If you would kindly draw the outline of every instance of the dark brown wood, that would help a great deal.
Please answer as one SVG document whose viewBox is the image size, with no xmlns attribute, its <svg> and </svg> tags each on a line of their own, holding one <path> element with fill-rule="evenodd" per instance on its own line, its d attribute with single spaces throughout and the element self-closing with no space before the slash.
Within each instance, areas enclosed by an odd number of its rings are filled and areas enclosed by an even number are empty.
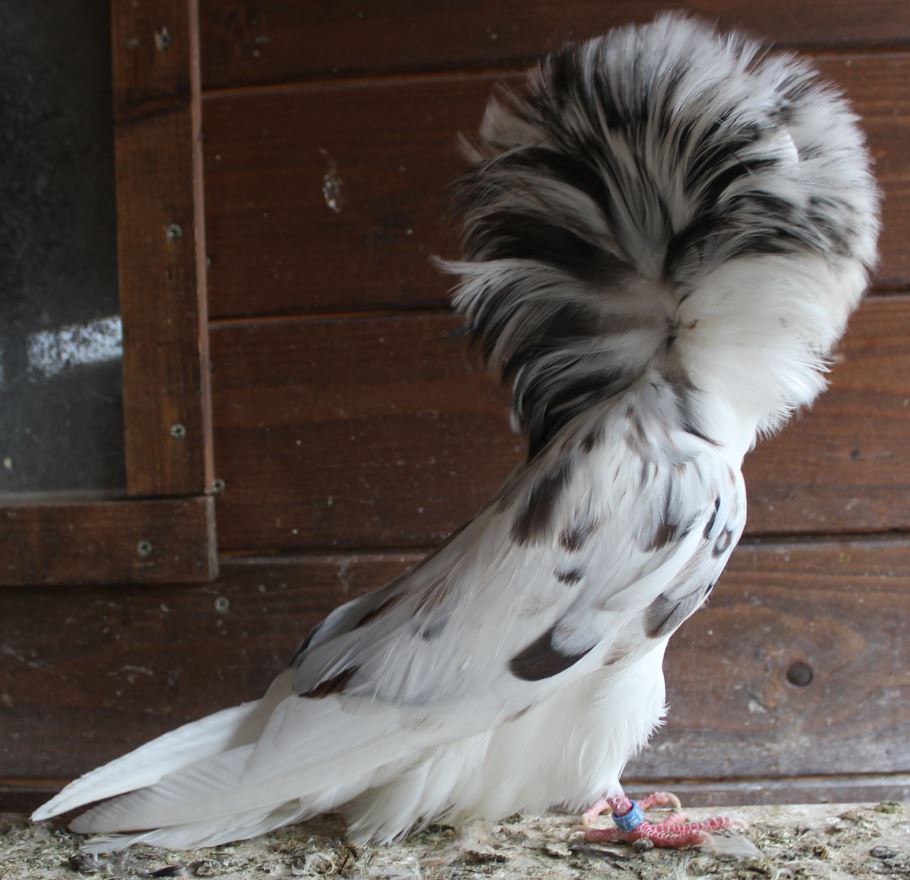
<svg viewBox="0 0 910 880">
<path fill-rule="evenodd" d="M 666 727 L 656 736 L 651 747 L 629 766 L 628 775 L 725 778 L 845 773 L 906 772 L 910 762 L 910 712 L 906 698 L 910 684 L 906 631 L 910 613 L 910 542 L 899 540 L 752 545 L 737 549 L 707 608 L 691 618 L 670 645 L 665 665 L 671 711 Z M 795 663 L 804 663 L 813 671 L 809 686 L 795 687 L 787 678 Z"/>
<path fill-rule="evenodd" d="M 554 48 L 566 39 L 586 38 L 630 22 L 645 22 L 668 6 L 656 0 L 617 0 L 608 4 L 592 0 L 556 5 L 541 0 L 488 3 L 481 0 L 446 0 L 427 4 L 412 0 L 367 4 L 346 0 L 329 4 L 302 3 L 289 0 L 202 0 L 204 81 L 206 88 L 295 80 L 317 76 L 446 69 L 456 66 L 478 66 L 528 60 Z M 876 0 L 864 3 L 818 0 L 796 3 L 774 0 L 765 3 L 694 0 L 672 5 L 720 23 L 723 28 L 737 27 L 781 44 L 806 47 L 907 45 L 910 41 L 910 11 L 903 0 Z"/>
<path fill-rule="evenodd" d="M 749 492 L 748 529 L 752 534 L 910 529 L 910 459 L 905 452 L 910 434 L 910 297 L 897 296 L 867 300 L 853 319 L 837 354 L 829 391 L 820 396 L 810 413 L 800 415 L 777 437 L 763 443 L 746 459 L 745 472 Z"/>
<path fill-rule="evenodd" d="M 629 772 L 630 780 L 765 780 L 788 776 L 907 773 L 910 726 L 910 645 L 905 636 L 910 604 L 910 543 L 905 538 L 874 541 L 778 544 L 738 549 L 708 608 L 696 614 L 672 641 L 666 661 L 671 720 Z M 261 694 L 312 625 L 337 604 L 385 583 L 420 557 L 364 555 L 225 561 L 217 583 L 157 588 L 87 586 L 78 590 L 51 587 L 0 590 L 0 694 L 6 735 L 0 738 L 0 777 L 69 778 L 187 720 Z M 789 685 L 786 673 L 796 660 L 810 664 L 814 674 L 807 688 Z"/>
<path fill-rule="evenodd" d="M 428 306 L 443 303 L 451 283 L 431 264 L 433 254 L 456 256 L 454 220 L 446 221 L 450 182 L 466 167 L 455 146 L 457 131 L 477 128 L 492 79 L 461 76 L 415 80 L 373 81 L 208 97 L 204 103 L 206 186 L 210 309 L 213 317 Z"/>
<path fill-rule="evenodd" d="M 209 584 L 148 587 L 118 586 L 15 588 L 0 590 L 0 691 L 4 736 L 0 737 L 0 776 L 70 778 L 158 734 L 222 706 L 260 696 L 273 676 L 283 669 L 306 632 L 338 603 L 387 582 L 416 558 L 364 556 L 224 563 L 218 581 Z"/>
<path fill-rule="evenodd" d="M 0 780 L 0 813 L 9 812 L 17 812 L 30 813 L 56 793 L 67 780 L 60 780 L 56 782 L 41 780 L 14 780 Z"/>
<path fill-rule="evenodd" d="M 481 508 L 523 454 L 524 440 L 509 431 L 506 394 L 479 366 L 462 339 L 452 338 L 460 321 L 441 312 L 421 315 L 269 322 L 215 327 L 212 334 L 213 392 L 218 476 L 227 484 L 218 501 L 219 539 L 221 550 L 288 550 L 301 547 L 424 546 L 442 537 Z"/>
<path fill-rule="evenodd" d="M 175 499 L 6 504 L 0 508 L 0 585 L 74 584 L 85 583 L 163 583 L 208 581 L 217 573 L 214 526 L 214 503 L 211 497 Z"/>
<path fill-rule="evenodd" d="M 874 164 L 874 171 L 884 196 L 882 211 L 882 232 L 879 243 L 880 262 L 873 284 L 880 290 L 907 289 L 910 284 L 910 155 L 908 129 L 910 125 L 910 91 L 905 87 L 910 78 L 910 53 L 882 54 L 871 56 L 822 56 L 815 59 L 822 74 L 839 84 L 851 100 L 865 130 Z M 910 3 L 904 12 L 910 16 Z"/>
<path fill-rule="evenodd" d="M 483 74 L 343 82 L 208 96 L 204 103 L 210 308 L 214 317 L 444 305 L 452 282 L 432 265 L 431 255 L 457 256 L 457 219 L 448 217 L 451 183 L 466 167 L 455 146 L 457 132 L 475 132 L 494 82 L 500 79 L 517 86 L 521 77 Z M 891 289 L 910 283 L 910 157 L 906 132 L 910 119 L 910 54 L 822 57 L 822 73 L 842 83 L 864 119 L 881 184 L 886 195 L 878 286 Z"/>
<path fill-rule="evenodd" d="M 460 324 L 454 316 L 437 314 L 349 319 L 287 320 L 218 326 L 213 334 L 214 392 L 218 471 L 227 488 L 218 500 L 221 549 L 270 551 L 332 546 L 430 546 L 476 513 L 490 498 L 523 454 L 524 444 L 506 423 L 507 395 L 452 333 Z M 843 349 L 845 360 L 834 369 L 832 388 L 812 410 L 746 460 L 750 494 L 749 530 L 753 533 L 840 532 L 910 528 L 910 458 L 904 454 L 910 419 L 910 297 L 874 298 L 863 305 L 851 324 Z"/>
<path fill-rule="evenodd" d="M 670 778 L 658 780 L 627 780 L 626 790 L 631 797 L 641 796 L 656 790 L 670 790 L 680 798 L 685 806 L 733 807 L 745 804 L 771 804 L 846 803 L 910 800 L 910 775 L 904 774 L 857 776 L 841 775 L 825 777 L 784 777 L 750 779 L 693 781 Z"/>
<path fill-rule="evenodd" d="M 124 344 L 123 363 L 127 474 L 127 491 L 133 495 L 193 495 L 210 491 L 212 481 L 208 378 L 206 292 L 203 267 L 204 247 L 199 109 L 197 4 L 171 0 L 113 0 L 112 27 L 119 281 Z"/>
</svg>

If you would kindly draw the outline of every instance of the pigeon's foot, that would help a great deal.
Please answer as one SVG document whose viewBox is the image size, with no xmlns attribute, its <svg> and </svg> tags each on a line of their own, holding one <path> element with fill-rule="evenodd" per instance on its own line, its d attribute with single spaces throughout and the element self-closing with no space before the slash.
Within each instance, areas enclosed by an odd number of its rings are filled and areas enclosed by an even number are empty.
<svg viewBox="0 0 910 880">
<path fill-rule="evenodd" d="M 675 811 L 681 807 L 679 799 L 669 792 L 655 792 L 636 803 L 623 794 L 607 798 L 602 798 L 583 814 L 583 831 L 585 839 L 590 842 L 633 843 L 639 840 L 649 840 L 655 847 L 670 848 L 679 848 L 701 844 L 707 841 L 710 832 L 732 828 L 737 824 L 727 817 L 717 817 L 700 821 L 687 821 L 684 815 Z M 656 807 L 671 807 L 674 811 L 659 822 L 651 822 L 644 818 L 644 811 Z M 593 827 L 594 820 L 609 809 L 616 827 L 612 828 Z"/>
</svg>

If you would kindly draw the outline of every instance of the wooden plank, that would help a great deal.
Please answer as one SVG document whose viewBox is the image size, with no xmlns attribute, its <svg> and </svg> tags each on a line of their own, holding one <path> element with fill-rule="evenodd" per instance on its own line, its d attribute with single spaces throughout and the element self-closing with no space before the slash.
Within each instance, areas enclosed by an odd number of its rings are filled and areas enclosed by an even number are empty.
<svg viewBox="0 0 910 880">
<path fill-rule="evenodd" d="M 757 804 L 872 803 L 884 801 L 905 801 L 910 799 L 910 774 L 892 774 L 867 776 L 834 775 L 825 777 L 784 777 L 728 780 L 679 780 L 674 778 L 636 781 L 627 778 L 625 787 L 631 797 L 639 797 L 656 790 L 669 790 L 676 794 L 686 807 L 706 806 L 715 808 Z"/>
<path fill-rule="evenodd" d="M 0 813 L 11 812 L 22 812 L 28 814 L 50 798 L 62 787 L 63 781 L 54 781 L 36 780 L 16 780 L 8 782 L 4 780 L 0 781 Z"/>
<path fill-rule="evenodd" d="M 831 389 L 820 397 L 810 413 L 798 416 L 777 438 L 761 443 L 745 461 L 745 475 L 749 491 L 748 528 L 751 534 L 812 533 L 898 529 L 910 529 L 910 462 L 905 452 L 910 431 L 910 297 L 873 298 L 865 302 L 850 323 L 831 375 Z"/>
<path fill-rule="evenodd" d="M 910 606 L 910 542 L 903 538 L 847 543 L 793 543 L 738 549 L 708 608 L 698 613 L 672 642 L 666 664 L 671 711 L 669 723 L 627 775 L 645 785 L 650 780 L 776 779 L 786 776 L 907 773 L 910 760 L 910 644 L 905 637 Z M 0 690 L 6 733 L 0 740 L 0 777 L 70 778 L 178 724 L 230 704 L 258 696 L 282 667 L 305 632 L 336 604 L 383 584 L 417 560 L 417 555 L 365 555 L 226 561 L 216 583 L 187 587 L 86 586 L 78 590 L 52 587 L 0 590 Z M 796 660 L 808 664 L 815 674 L 807 687 L 789 685 L 786 674 Z"/>
<path fill-rule="evenodd" d="M 0 693 L 5 735 L 0 738 L 0 776 L 71 778 L 164 731 L 226 705 L 261 696 L 272 677 L 285 667 L 299 639 L 336 604 L 388 581 L 416 559 L 412 557 L 335 558 L 223 563 L 218 582 L 196 586 L 112 587 L 0 589 Z"/>
<path fill-rule="evenodd" d="M 492 378 L 482 373 L 463 341 L 451 338 L 460 322 L 452 315 L 434 313 L 421 315 L 273 322 L 215 327 L 212 334 L 213 392 L 218 476 L 227 486 L 218 499 L 219 537 L 221 550 L 288 550 L 301 547 L 424 546 L 442 537 L 483 506 L 524 453 L 524 441 L 508 429 L 508 396 Z"/>
<path fill-rule="evenodd" d="M 875 173 L 884 197 L 882 208 L 882 230 L 879 242 L 880 263 L 874 277 L 874 285 L 881 290 L 907 289 L 910 284 L 910 159 L 910 91 L 906 87 L 910 77 L 910 53 L 852 57 L 822 56 L 816 60 L 823 75 L 838 83 L 852 102 L 867 136 Z M 910 3 L 904 11 L 910 15 Z"/>
<path fill-rule="evenodd" d="M 202 31 L 205 88 L 292 81 L 311 77 L 422 70 L 521 62 L 551 50 L 565 40 L 588 38 L 625 23 L 647 21 L 668 6 L 656 0 L 616 0 L 608 4 L 591 0 L 581 0 L 556 6 L 542 0 L 485 3 L 480 0 L 444 0 L 430 4 L 406 0 L 371 5 L 344 0 L 316 7 L 291 0 L 202 0 Z M 774 0 L 760 4 L 741 0 L 725 3 L 714 0 L 691 0 L 673 6 L 718 22 L 724 28 L 740 28 L 779 44 L 806 47 L 907 45 L 910 41 L 910 10 L 904 0 L 874 0 L 861 4 L 840 0 L 809 0 L 799 3 Z"/>
<path fill-rule="evenodd" d="M 451 282 L 431 265 L 431 255 L 457 256 L 456 218 L 445 219 L 450 199 L 450 183 L 466 166 L 455 148 L 456 133 L 476 131 L 488 95 L 499 78 L 517 86 L 521 77 L 482 75 L 336 83 L 209 96 L 204 105 L 210 309 L 213 317 L 242 316 L 425 306 L 445 303 Z M 910 155 L 907 132 L 910 121 L 910 54 L 826 57 L 820 60 L 823 74 L 841 82 L 862 114 L 886 199 L 878 286 L 891 289 L 910 284 Z"/>
<path fill-rule="evenodd" d="M 842 773 L 906 772 L 910 766 L 909 670 L 905 633 L 910 616 L 910 544 L 902 540 L 751 545 L 737 549 L 708 607 L 690 620 L 670 646 L 665 664 L 670 718 L 650 748 L 628 767 L 629 777 L 709 775 L 714 778 Z M 790 684 L 795 664 L 804 664 L 813 674 L 807 687 Z"/>
<path fill-rule="evenodd" d="M 211 497 L 172 499 L 8 504 L 0 508 L 0 585 L 77 584 L 85 582 L 104 583 L 162 583 L 208 581 L 218 572 L 215 553 L 214 505 Z"/>
<path fill-rule="evenodd" d="M 112 5 L 112 38 L 118 239 L 118 266 L 123 336 L 123 389 L 128 493 L 135 495 L 200 495 L 211 488 L 211 436 L 208 376 L 206 293 L 204 268 L 204 222 L 202 201 L 198 57 L 195 0 L 115 0 Z"/>
<path fill-rule="evenodd" d="M 333 546 L 429 546 L 479 511 L 523 455 L 523 441 L 507 426 L 507 395 L 450 333 L 459 326 L 458 318 L 441 313 L 352 319 L 287 320 L 223 325 L 213 332 L 214 392 L 218 471 L 227 488 L 218 500 L 221 549 L 270 551 Z M 852 321 L 831 386 L 815 408 L 747 459 L 751 533 L 846 532 L 910 528 L 910 460 L 904 453 L 910 417 L 910 297 L 888 297 L 867 301 Z"/>
</svg>

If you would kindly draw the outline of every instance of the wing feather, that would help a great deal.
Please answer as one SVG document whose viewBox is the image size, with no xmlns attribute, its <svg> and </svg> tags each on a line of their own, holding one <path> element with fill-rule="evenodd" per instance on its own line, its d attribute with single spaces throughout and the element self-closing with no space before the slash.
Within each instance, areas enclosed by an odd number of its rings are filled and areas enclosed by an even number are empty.
<svg viewBox="0 0 910 880">
<path fill-rule="evenodd" d="M 709 553 L 732 508 L 740 507 L 741 486 L 730 481 L 731 466 L 717 444 L 681 431 L 671 436 L 657 410 L 672 403 L 659 397 L 665 391 L 653 384 L 628 392 L 636 395 L 634 408 L 622 397 L 579 421 L 517 472 L 496 500 L 440 550 L 387 588 L 353 601 L 332 614 L 295 661 L 294 692 L 308 699 L 330 694 L 344 701 L 368 700 L 435 717 L 440 740 L 466 736 L 495 724 L 564 683 L 600 668 L 615 642 L 664 637 L 702 602 L 690 597 L 725 560 Z M 586 445 L 578 440 L 593 433 L 600 439 Z M 648 409 L 659 429 L 649 431 Z"/>
</svg>

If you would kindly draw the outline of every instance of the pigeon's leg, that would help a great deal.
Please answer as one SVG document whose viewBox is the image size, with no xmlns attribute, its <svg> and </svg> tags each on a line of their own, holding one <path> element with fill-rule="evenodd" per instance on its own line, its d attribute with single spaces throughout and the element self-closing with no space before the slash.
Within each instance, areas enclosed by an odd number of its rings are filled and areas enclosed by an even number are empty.
<svg viewBox="0 0 910 880">
<path fill-rule="evenodd" d="M 608 810 L 614 813 L 631 810 L 631 801 L 623 794 L 622 794 L 613 798 L 602 797 L 583 814 L 583 822 L 586 827 L 604 812 Z M 643 810 L 648 810 L 656 807 L 671 806 L 675 810 L 681 809 L 681 803 L 678 797 L 670 792 L 654 792 L 639 800 L 638 805 Z"/>
<path fill-rule="evenodd" d="M 670 806 L 677 810 L 680 806 L 678 798 L 667 792 L 655 792 L 636 803 L 623 794 L 602 798 L 583 814 L 585 839 L 594 842 L 634 842 L 640 839 L 650 840 L 656 847 L 679 848 L 704 843 L 709 832 L 733 827 L 733 821 L 725 817 L 718 817 L 689 823 L 681 813 L 674 812 L 660 822 L 653 823 L 646 820 L 642 811 L 658 806 Z M 595 818 L 607 810 L 611 810 L 616 828 L 594 828 L 591 824 Z"/>
</svg>

